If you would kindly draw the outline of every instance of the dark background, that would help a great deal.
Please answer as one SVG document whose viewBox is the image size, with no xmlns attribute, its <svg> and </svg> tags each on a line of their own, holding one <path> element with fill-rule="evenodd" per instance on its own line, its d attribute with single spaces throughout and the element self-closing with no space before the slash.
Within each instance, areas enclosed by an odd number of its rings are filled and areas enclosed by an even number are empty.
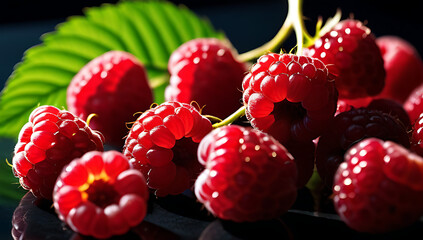
<svg viewBox="0 0 423 240">
<path fill-rule="evenodd" d="M 20 62 L 26 49 L 40 43 L 39 39 L 42 34 L 53 31 L 58 23 L 65 21 L 67 17 L 74 15 L 82 15 L 85 7 L 98 6 L 103 3 L 114 3 L 118 1 L 78 0 L 47 1 L 43 0 L 36 1 L 24 0 L 3 0 L 0 4 L 0 89 L 2 89 L 6 80 L 12 72 L 15 64 Z M 270 40 L 280 28 L 287 12 L 287 0 L 246 0 L 242 1 L 204 0 L 186 0 L 178 1 L 174 0 L 178 4 L 183 4 L 198 14 L 208 18 L 215 28 L 224 31 L 229 39 L 240 53 L 248 51 L 261 45 Z M 421 13 L 422 2 L 406 0 L 400 1 L 368 0 L 350 0 L 346 1 L 324 0 L 303 0 L 303 6 L 304 16 L 307 17 L 306 23 L 311 32 L 316 22 L 318 16 L 322 16 L 324 20 L 335 14 L 337 8 L 342 9 L 343 19 L 351 16 L 366 23 L 376 36 L 389 35 L 398 35 L 413 44 L 421 55 L 423 55 L 422 27 L 423 23 Z M 10 239 L 10 221 L 16 202 L 8 206 L 0 206 L 0 239 Z M 0 160 L 6 158 L 11 159 L 10 155 L 13 148 L 13 142 L 0 139 Z M 291 37 L 283 47 L 288 50 L 295 45 L 295 38 Z"/>
</svg>

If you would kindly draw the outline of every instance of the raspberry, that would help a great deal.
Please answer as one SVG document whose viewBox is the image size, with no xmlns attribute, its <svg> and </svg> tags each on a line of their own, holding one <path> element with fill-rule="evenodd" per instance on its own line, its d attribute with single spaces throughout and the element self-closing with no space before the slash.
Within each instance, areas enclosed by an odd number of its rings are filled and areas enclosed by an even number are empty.
<svg viewBox="0 0 423 240">
<path fill-rule="evenodd" d="M 148 84 L 147 79 L 146 71 L 143 65 L 132 55 L 126 52 L 120 51 L 109 51 L 91 61 L 80 70 L 74 77 L 68 87 L 67 92 L 67 103 L 69 110 L 85 121 L 90 114 L 94 113 L 98 116 L 92 118 L 90 125 L 93 129 L 100 131 L 104 136 L 107 143 L 118 147 L 122 147 L 124 143 L 124 138 L 128 130 L 126 124 L 135 120 L 134 113 L 146 110 L 153 102 L 152 92 Z"/>
<path fill-rule="evenodd" d="M 210 114 L 224 119 L 239 108 L 242 95 L 240 88 L 244 76 L 247 69 L 245 64 L 237 61 L 237 54 L 233 48 L 226 42 L 212 38 L 200 38 L 186 42 L 173 52 L 169 60 L 168 69 L 171 75 L 170 82 L 165 92 L 165 99 L 169 101 L 177 101 L 187 103 L 194 101 L 198 102 L 200 106 L 206 106 L 203 110 L 205 114 Z"/>
<path fill-rule="evenodd" d="M 343 221 L 351 228 L 361 232 L 379 233 L 393 231 L 410 225 L 418 220 L 423 213 L 423 174 L 423 158 L 410 152 L 402 146 L 390 141 L 384 141 L 374 138 L 369 138 L 351 147 L 345 157 L 345 161 L 339 167 L 335 176 L 333 191 L 334 191 L 334 206 Z"/>
<path fill-rule="evenodd" d="M 414 89 L 404 103 L 403 106 L 407 113 L 408 113 L 411 123 L 415 124 L 414 123 L 419 117 L 422 112 L 423 114 L 423 84 L 421 84 L 421 85 Z"/>
<path fill-rule="evenodd" d="M 376 96 L 379 98 L 387 98 L 395 100 L 402 104 L 414 89 L 423 83 L 423 62 L 418 52 L 412 44 L 401 38 L 396 36 L 384 36 L 376 38 L 376 43 L 381 51 L 384 62 L 384 66 L 386 73 L 385 86 L 381 93 Z"/>
<path fill-rule="evenodd" d="M 116 151 L 110 151 L 104 152 L 92 151 L 85 154 L 80 158 L 74 160 L 63 170 L 58 179 L 54 189 L 54 207 L 61 220 L 65 222 L 75 231 L 88 236 L 92 236 L 98 238 L 105 238 L 126 233 L 130 228 L 139 224 L 145 216 L 147 211 L 147 201 L 149 197 L 148 189 L 143 175 L 138 171 L 132 168 L 124 155 Z"/>
<path fill-rule="evenodd" d="M 318 58 L 326 65 L 329 71 L 336 76 L 336 84 L 340 98 L 357 98 L 376 95 L 381 92 L 384 86 L 385 76 L 385 72 L 382 55 L 375 41 L 375 38 L 370 29 L 361 22 L 353 19 L 348 19 L 340 22 L 330 31 L 317 40 L 314 45 L 309 48 L 304 49 L 303 54 L 306 56 Z"/>
<path fill-rule="evenodd" d="M 103 151 L 103 136 L 98 132 L 94 131 L 82 120 L 75 116 L 71 112 L 64 110 L 60 110 L 53 106 L 44 105 L 37 108 L 29 115 L 29 122 L 24 125 L 20 132 L 17 143 L 14 150 L 13 165 L 13 172 L 16 177 L 19 177 L 20 184 L 24 189 L 29 190 L 37 197 L 51 200 L 54 185 L 63 167 L 75 158 L 82 156 L 86 152 L 94 150 Z"/>
<path fill-rule="evenodd" d="M 173 102 L 165 102 L 145 112 L 136 120 L 131 129 L 127 138 L 123 152 L 133 165 L 145 175 L 149 189 L 155 190 L 156 196 L 177 195 L 188 189 L 193 185 L 196 178 L 202 170 L 202 166 L 198 162 L 196 153 L 198 144 L 205 135 L 212 130 L 211 122 L 200 114 L 195 107 L 185 103 Z"/>
<path fill-rule="evenodd" d="M 322 133 L 333 118 L 336 110 L 337 98 L 337 92 L 334 81 L 331 80 L 326 67 L 320 60 L 303 56 L 298 56 L 290 54 L 280 54 L 270 53 L 260 57 L 245 77 L 243 83 L 243 101 L 246 108 L 246 116 L 253 127 L 268 133 L 278 140 L 280 143 L 285 144 L 291 140 L 298 141 L 310 141 L 317 137 Z"/>
<path fill-rule="evenodd" d="M 338 167 L 344 160 L 344 154 L 354 144 L 366 138 L 374 137 L 384 140 L 388 140 L 396 142 L 408 148 L 410 146 L 408 133 L 401 122 L 390 115 L 378 110 L 366 108 L 354 108 L 349 111 L 343 112 L 337 115 L 332 123 L 331 127 L 324 133 L 320 137 L 316 149 L 316 167 L 319 174 L 322 179 L 328 187 L 332 187 L 333 181 L 333 177 Z"/>
<path fill-rule="evenodd" d="M 241 127 L 236 125 L 231 125 L 215 129 L 201 141 L 198 151 L 199 161 L 206 167 L 195 182 L 195 195 L 212 214 L 220 218 L 237 222 L 249 222 L 272 219 L 278 217 L 287 211 L 295 201 L 297 194 L 297 172 L 293 157 L 287 150 L 270 135 L 254 129 Z"/>
</svg>

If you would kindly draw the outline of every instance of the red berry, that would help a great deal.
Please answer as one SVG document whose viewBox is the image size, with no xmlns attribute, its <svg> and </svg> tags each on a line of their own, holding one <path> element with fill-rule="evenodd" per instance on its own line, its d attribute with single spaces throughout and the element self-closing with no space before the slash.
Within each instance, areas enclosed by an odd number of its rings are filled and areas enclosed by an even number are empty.
<svg viewBox="0 0 423 240">
<path fill-rule="evenodd" d="M 199 161 L 205 166 L 205 170 L 200 174 L 195 184 L 195 194 L 200 202 L 214 215 L 220 218 L 237 222 L 248 222 L 273 219 L 285 213 L 293 204 L 297 195 L 297 171 L 292 155 L 270 135 L 254 129 L 241 127 L 236 125 L 231 125 L 215 129 L 201 141 L 198 151 Z"/>
<path fill-rule="evenodd" d="M 407 113 L 408 113 L 411 123 L 414 123 L 419 117 L 422 112 L 423 114 L 423 84 L 421 84 L 421 85 L 414 89 L 404 103 L 403 106 Z"/>
<path fill-rule="evenodd" d="M 29 122 L 24 125 L 20 132 L 17 143 L 14 150 L 13 165 L 13 171 L 16 177 L 19 177 L 20 184 L 25 189 L 30 190 L 36 197 L 52 199 L 52 191 L 57 178 L 65 165 L 75 158 L 82 156 L 86 152 L 94 150 L 103 151 L 103 136 L 98 132 L 91 130 L 84 121 L 65 110 L 61 110 L 53 106 L 44 105 L 37 108 L 30 114 Z"/>
<path fill-rule="evenodd" d="M 400 121 L 388 114 L 375 109 L 363 108 L 354 109 L 344 112 L 337 115 L 332 123 L 330 128 L 320 136 L 316 149 L 316 167 L 320 176 L 328 187 L 332 187 L 333 181 L 333 177 L 338 167 L 344 160 L 344 155 L 349 148 L 356 143 L 366 138 L 375 137 L 384 140 L 394 141 L 408 148 L 410 144 L 407 130 Z"/>
<path fill-rule="evenodd" d="M 166 100 L 188 103 L 195 101 L 201 106 L 205 106 L 203 110 L 205 114 L 210 114 L 222 118 L 229 116 L 240 107 L 240 100 L 242 96 L 240 89 L 244 75 L 247 70 L 246 65 L 236 60 L 237 54 L 233 48 L 226 42 L 212 38 L 200 38 L 186 42 L 173 52 L 169 60 L 168 69 L 171 75 L 170 81 L 170 85 L 166 88 L 165 95 Z"/>
<path fill-rule="evenodd" d="M 334 81 L 331 80 L 326 66 L 320 60 L 303 56 L 298 56 L 290 54 L 279 54 L 271 53 L 266 55 L 261 56 L 251 69 L 244 79 L 243 84 L 243 101 L 246 108 L 246 116 L 253 127 L 270 134 L 280 142 L 284 144 L 292 140 L 305 142 L 310 141 L 317 137 L 322 133 L 333 118 L 336 110 L 337 98 L 337 92 Z"/>
<path fill-rule="evenodd" d="M 126 123 L 135 121 L 134 113 L 147 110 L 153 101 L 152 92 L 148 84 L 146 71 L 143 65 L 132 55 L 126 52 L 120 51 L 110 51 L 91 61 L 80 70 L 74 77 L 68 87 L 67 92 L 67 103 L 69 110 L 85 121 L 91 113 L 98 115 L 90 120 L 90 125 L 92 128 L 102 132 L 106 139 L 106 143 L 117 146 L 122 147 L 124 143 L 124 138 L 128 131 Z"/>
<path fill-rule="evenodd" d="M 317 40 L 314 45 L 309 48 L 303 50 L 304 55 L 320 59 L 328 68 L 330 72 L 336 76 L 336 84 L 340 98 L 357 98 L 376 95 L 381 92 L 384 86 L 385 78 L 385 72 L 382 55 L 375 41 L 375 38 L 370 29 L 361 22 L 353 19 L 348 19 L 340 22 L 330 31 Z"/>
<path fill-rule="evenodd" d="M 334 195 L 334 206 L 343 221 L 350 227 L 355 230 L 362 232 L 379 233 L 393 231 L 410 225 L 419 219 L 423 212 L 423 205 L 421 204 L 423 200 L 423 158 L 410 152 L 403 147 L 393 142 L 380 140 L 375 138 L 369 138 L 354 145 L 345 156 L 345 162 L 342 163 L 336 173 L 333 187 Z"/>
<path fill-rule="evenodd" d="M 385 86 L 381 93 L 376 96 L 379 98 L 387 98 L 395 100 L 401 103 L 403 103 L 414 89 L 423 83 L 423 62 L 418 52 L 411 43 L 407 42 L 406 40 L 396 36 L 384 36 L 376 38 L 376 42 L 381 51 L 384 62 L 384 66 L 386 73 Z"/>
<path fill-rule="evenodd" d="M 126 233 L 130 227 L 136 226 L 142 221 L 146 214 L 149 195 L 148 189 L 143 175 L 138 171 L 132 168 L 124 155 L 116 151 L 101 152 L 93 151 L 85 154 L 80 158 L 74 160 L 64 169 L 57 181 L 54 191 L 54 207 L 60 219 L 68 224 L 73 230 L 82 234 L 99 238 L 105 238 Z"/>
<path fill-rule="evenodd" d="M 193 185 L 195 179 L 202 170 L 202 166 L 198 163 L 196 153 L 198 144 L 205 135 L 212 130 L 211 122 L 200 114 L 195 107 L 185 103 L 173 102 L 165 102 L 145 112 L 136 120 L 131 129 L 125 143 L 124 153 L 136 169 L 140 170 L 146 177 L 148 187 L 154 190 L 157 196 L 164 196 L 170 194 L 174 195 L 179 194 L 188 189 Z"/>
</svg>

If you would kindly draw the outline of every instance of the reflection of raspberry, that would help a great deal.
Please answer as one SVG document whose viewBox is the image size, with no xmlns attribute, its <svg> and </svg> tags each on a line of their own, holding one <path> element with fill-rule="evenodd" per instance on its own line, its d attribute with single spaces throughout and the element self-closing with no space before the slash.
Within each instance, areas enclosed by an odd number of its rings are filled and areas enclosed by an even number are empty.
<svg viewBox="0 0 423 240">
<path fill-rule="evenodd" d="M 304 141 L 310 141 L 318 136 L 324 131 L 328 124 L 333 118 L 336 110 L 337 98 L 337 92 L 334 82 L 329 77 L 328 72 L 325 66 L 320 60 L 302 56 L 297 56 L 290 54 L 280 54 L 270 53 L 259 58 L 244 79 L 243 84 L 243 100 L 246 107 L 246 115 L 253 127 L 264 131 L 270 134 L 283 144 L 287 143 L 289 140 Z"/>
<path fill-rule="evenodd" d="M 245 128 L 235 125 L 231 125 L 216 129 L 206 136 L 200 144 L 198 151 L 199 160 L 206 168 L 197 179 L 195 186 L 195 193 L 199 201 L 203 203 L 207 209 L 217 217 L 238 222 L 266 220 L 278 217 L 290 208 L 297 196 L 297 175 L 296 166 L 292 157 L 285 148 L 269 135 L 254 129 Z"/>
<path fill-rule="evenodd" d="M 148 189 L 143 175 L 138 171 L 131 168 L 127 158 L 117 151 L 100 152 L 92 151 L 73 161 L 64 169 L 57 181 L 54 191 L 54 206 L 61 220 L 66 222 L 73 230 L 82 234 L 96 237 L 97 238 L 107 238 L 113 235 L 120 235 L 126 233 L 130 228 L 139 224 L 143 219 L 146 214 L 147 208 L 147 202 L 149 195 Z"/>
<path fill-rule="evenodd" d="M 364 26 L 362 22 L 352 19 L 348 19 L 340 22 L 330 31 L 317 40 L 313 46 L 303 51 L 303 55 L 320 59 L 328 68 L 331 73 L 337 76 L 336 83 L 340 98 L 357 98 L 369 96 L 373 96 L 381 92 L 384 86 L 385 74 L 382 55 L 375 41 L 375 38 L 368 27 Z"/>
<path fill-rule="evenodd" d="M 146 177 L 148 185 L 151 189 L 154 189 L 157 196 L 164 196 L 170 194 L 179 194 L 191 187 L 202 168 L 198 162 L 196 152 L 198 144 L 201 140 L 212 128 L 211 122 L 200 114 L 194 107 L 186 103 L 170 102 L 166 102 L 143 113 L 133 125 L 126 140 L 124 151 L 125 155 L 135 167 L 141 171 Z"/>
<path fill-rule="evenodd" d="M 369 138 L 358 143 L 350 148 L 345 157 L 345 162 L 342 163 L 336 173 L 334 183 L 334 205 L 341 218 L 350 227 L 358 231 L 375 233 L 392 231 L 409 225 L 417 221 L 423 213 L 423 180 L 422 176 L 423 168 L 423 158 L 411 153 L 403 147 L 395 143 L 374 138 Z"/>
<path fill-rule="evenodd" d="M 237 53 L 225 42 L 218 39 L 210 38 L 200 38 L 186 42 L 173 52 L 169 60 L 170 84 L 166 89 L 165 96 L 167 100 L 189 103 L 193 101 L 198 102 L 200 106 L 206 106 L 203 110 L 205 114 L 210 114 L 221 118 L 225 118 L 238 109 L 242 95 L 240 89 L 244 75 L 247 69 L 245 64 L 236 60 Z"/>
<path fill-rule="evenodd" d="M 124 138 L 127 133 L 126 123 L 131 122 L 135 120 L 133 114 L 137 112 L 144 111 L 149 108 L 153 101 L 152 92 L 148 84 L 146 71 L 143 65 L 132 55 L 126 52 L 118 51 L 110 51 L 92 60 L 79 71 L 74 77 L 68 87 L 67 92 L 67 104 L 70 112 L 75 114 L 82 119 L 86 120 L 90 114 L 95 113 L 96 117 L 91 120 L 90 126 L 94 129 L 100 131 L 104 135 L 106 142 L 113 145 L 122 147 L 124 143 Z"/>
<path fill-rule="evenodd" d="M 396 142 L 406 147 L 410 146 L 408 133 L 403 124 L 392 116 L 381 111 L 365 108 L 359 108 L 337 114 L 330 128 L 320 136 L 316 150 L 316 166 L 320 176 L 330 188 L 332 186 L 334 174 L 340 163 L 344 162 L 344 154 L 353 144 L 366 138 L 375 137 L 384 140 L 388 140 Z"/>
<path fill-rule="evenodd" d="M 56 107 L 44 105 L 37 108 L 32 112 L 29 118 L 29 122 L 24 125 L 20 132 L 17 145 L 15 147 L 13 161 L 13 173 L 18 177 L 23 188 L 30 190 L 35 196 L 50 199 L 52 198 L 52 193 L 55 182 L 63 167 L 75 158 L 79 157 L 85 153 L 92 150 L 103 151 L 103 136 L 98 132 L 91 130 L 84 121 L 76 117 L 71 113 L 65 110 L 60 110 Z"/>
</svg>

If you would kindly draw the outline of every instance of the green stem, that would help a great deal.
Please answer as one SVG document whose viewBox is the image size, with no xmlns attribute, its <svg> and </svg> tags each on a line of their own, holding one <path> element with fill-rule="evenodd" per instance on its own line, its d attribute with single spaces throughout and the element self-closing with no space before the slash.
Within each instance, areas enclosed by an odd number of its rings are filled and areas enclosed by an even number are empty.
<svg viewBox="0 0 423 240">
<path fill-rule="evenodd" d="M 214 124 L 213 125 L 212 124 L 213 128 L 218 128 L 223 126 L 228 125 L 232 123 L 236 120 L 244 115 L 245 115 L 245 106 L 242 106 L 235 112 L 222 121 Z"/>
<path fill-rule="evenodd" d="M 295 32 L 297 44 L 297 55 L 301 55 L 304 44 L 304 36 L 305 28 L 303 19 L 302 8 L 302 0 L 288 0 L 289 8 L 288 18 L 293 22 L 293 27 Z"/>
<path fill-rule="evenodd" d="M 214 122 L 219 122 L 223 121 L 223 120 L 215 116 L 209 115 L 202 115 L 211 121 Z"/>
<path fill-rule="evenodd" d="M 305 25 L 303 19 L 303 15 L 302 8 L 303 0 L 288 0 L 288 13 L 286 18 L 282 26 L 279 30 L 273 39 L 261 46 L 257 48 L 244 53 L 239 55 L 238 60 L 242 62 L 246 62 L 251 61 L 269 52 L 274 52 L 280 47 L 294 29 L 296 35 L 297 43 L 297 54 L 301 54 L 304 43 L 304 39 L 308 43 L 313 38 L 306 30 Z"/>
</svg>

